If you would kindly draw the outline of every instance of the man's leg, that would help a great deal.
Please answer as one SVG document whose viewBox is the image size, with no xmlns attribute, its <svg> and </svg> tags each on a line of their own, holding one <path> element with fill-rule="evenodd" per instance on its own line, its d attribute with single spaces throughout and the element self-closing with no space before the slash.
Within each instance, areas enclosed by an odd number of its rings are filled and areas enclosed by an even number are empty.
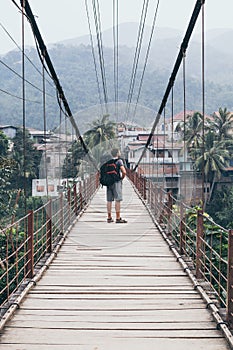
<svg viewBox="0 0 233 350">
<path fill-rule="evenodd" d="M 115 201 L 115 206 L 116 216 L 116 220 L 120 219 L 121 218 L 120 213 L 120 201 Z"/>
<path fill-rule="evenodd" d="M 108 219 L 111 219 L 112 217 L 112 213 L 111 215 L 112 209 L 112 203 L 113 202 L 109 201 L 107 203 L 107 209 Z"/>
</svg>

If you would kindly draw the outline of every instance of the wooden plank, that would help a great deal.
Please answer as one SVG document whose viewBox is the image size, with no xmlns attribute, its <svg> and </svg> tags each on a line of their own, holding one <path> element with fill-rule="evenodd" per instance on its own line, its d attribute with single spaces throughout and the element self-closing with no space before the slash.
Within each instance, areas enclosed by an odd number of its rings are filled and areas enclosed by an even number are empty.
<svg viewBox="0 0 233 350">
<path fill-rule="evenodd" d="M 6 343 L 2 344 L 5 350 L 14 350 L 18 349 L 29 350 L 111 350 L 127 350 L 131 349 L 136 350 L 142 350 L 146 349 L 150 350 L 154 349 L 163 350 L 185 350 L 189 349 L 200 350 L 223 350 L 223 339 L 214 339 L 214 341 L 210 341 L 210 339 L 191 339 L 183 339 L 182 342 L 178 339 L 170 338 L 166 339 L 162 338 L 142 338 L 144 339 L 137 338 L 134 342 L 133 349 L 132 346 L 132 339 L 123 339 L 115 338 L 114 342 L 110 339 L 102 339 L 95 343 L 91 338 L 88 345 L 83 339 L 83 342 L 75 342 L 75 344 L 67 344 L 56 342 L 51 343 L 46 342 L 41 339 L 40 344 L 27 343 L 23 343 L 10 345 Z"/>
<path fill-rule="evenodd" d="M 85 212 L 70 233 L 54 262 L 30 293 L 2 333 L 0 348 L 7 350 L 20 349 L 29 350 L 75 350 L 148 350 L 188 350 L 223 350 L 229 348 L 220 331 L 216 330 L 216 326 L 210 313 L 199 295 L 171 252 L 156 228 L 147 212 L 128 182 L 124 182 L 125 199 L 122 206 L 122 217 L 128 218 L 128 223 L 124 225 L 106 223 L 105 191 L 100 189 Z"/>
</svg>

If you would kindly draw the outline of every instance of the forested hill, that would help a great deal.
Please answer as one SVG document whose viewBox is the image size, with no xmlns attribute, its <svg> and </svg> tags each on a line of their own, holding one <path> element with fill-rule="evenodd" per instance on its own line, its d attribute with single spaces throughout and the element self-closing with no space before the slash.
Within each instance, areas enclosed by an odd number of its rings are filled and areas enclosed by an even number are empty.
<svg viewBox="0 0 233 350">
<path fill-rule="evenodd" d="M 50 45 L 48 50 L 73 114 L 79 111 L 99 103 L 99 97 L 91 47 L 85 37 Z M 210 31 L 209 39 L 206 49 L 206 113 L 212 113 L 222 107 L 233 110 L 233 51 L 221 46 L 225 36 L 229 36 L 229 30 Z M 143 83 L 139 104 L 157 111 L 160 104 L 177 55 L 182 36 L 178 31 L 161 28 L 155 35 Z M 201 70 L 200 43 L 198 37 L 194 37 L 187 52 L 186 91 L 187 100 L 186 105 L 189 110 L 201 110 L 202 106 L 201 95 Z M 42 87 L 42 80 L 40 75 L 26 58 L 26 79 L 38 88 L 26 83 L 26 101 L 27 126 L 39 129 L 43 129 Z M 135 24 L 125 24 L 123 29 L 130 35 L 125 35 L 123 45 L 119 47 L 119 88 L 118 101 L 123 102 L 127 101 L 134 54 L 134 42 L 131 36 L 136 31 Z M 22 96 L 22 79 L 5 66 L 7 65 L 21 76 L 21 69 L 22 53 L 18 51 L 12 51 L 1 57 L 0 72 L 0 89 L 18 97 Z M 22 101 L 1 91 L 0 96 L 0 124 L 22 125 Z M 112 31 L 103 32 L 106 44 L 103 49 L 104 55 L 108 97 L 110 103 L 114 100 L 113 81 L 113 50 L 109 38 Z M 46 81 L 46 102 L 47 128 L 52 129 L 57 127 L 59 123 L 59 112 L 56 101 L 54 88 Z M 179 73 L 174 91 L 175 114 L 183 109 L 182 71 Z M 143 48 L 135 85 L 135 93 L 132 99 L 132 103 L 136 100 L 144 62 L 146 47 Z M 41 67 L 36 49 L 28 48 L 25 53 L 41 72 Z M 80 116 L 79 123 L 81 129 L 85 127 L 86 120 Z M 153 121 L 139 118 L 138 122 L 148 125 Z M 100 88 L 102 86 L 99 73 Z M 166 112 L 169 113 L 169 105 Z M 93 115 L 93 119 L 99 116 Z"/>
</svg>

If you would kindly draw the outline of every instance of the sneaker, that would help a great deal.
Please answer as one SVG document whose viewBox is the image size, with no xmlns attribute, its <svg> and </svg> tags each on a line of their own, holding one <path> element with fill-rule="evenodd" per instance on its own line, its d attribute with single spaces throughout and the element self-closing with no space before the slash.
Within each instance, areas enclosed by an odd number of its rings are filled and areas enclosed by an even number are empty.
<svg viewBox="0 0 233 350">
<path fill-rule="evenodd" d="M 110 223 L 114 221 L 112 218 L 107 218 L 107 222 Z"/>
<path fill-rule="evenodd" d="M 120 218 L 121 219 L 116 219 L 116 223 L 126 223 L 128 222 L 124 219 Z"/>
</svg>

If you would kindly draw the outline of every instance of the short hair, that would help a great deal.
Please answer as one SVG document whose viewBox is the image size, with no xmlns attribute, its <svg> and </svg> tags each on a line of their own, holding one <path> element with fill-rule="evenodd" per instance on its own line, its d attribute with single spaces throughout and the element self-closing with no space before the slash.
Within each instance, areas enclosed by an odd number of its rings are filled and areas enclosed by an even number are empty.
<svg viewBox="0 0 233 350">
<path fill-rule="evenodd" d="M 119 149 L 117 148 L 115 148 L 111 150 L 111 155 L 114 157 L 116 157 L 119 151 Z"/>
</svg>

